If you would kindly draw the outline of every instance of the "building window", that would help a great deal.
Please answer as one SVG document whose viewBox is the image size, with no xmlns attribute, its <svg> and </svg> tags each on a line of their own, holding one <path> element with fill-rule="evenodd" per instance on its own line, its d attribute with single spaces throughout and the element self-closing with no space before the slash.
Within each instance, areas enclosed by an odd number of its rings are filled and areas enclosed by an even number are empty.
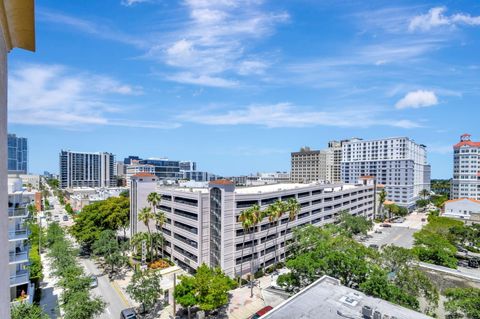
<svg viewBox="0 0 480 319">
<path fill-rule="evenodd" d="M 221 255 L 221 212 L 222 208 L 221 204 L 222 198 L 221 190 L 218 188 L 212 188 L 210 194 L 210 219 L 211 223 L 210 228 L 210 267 L 220 267 Z"/>
</svg>

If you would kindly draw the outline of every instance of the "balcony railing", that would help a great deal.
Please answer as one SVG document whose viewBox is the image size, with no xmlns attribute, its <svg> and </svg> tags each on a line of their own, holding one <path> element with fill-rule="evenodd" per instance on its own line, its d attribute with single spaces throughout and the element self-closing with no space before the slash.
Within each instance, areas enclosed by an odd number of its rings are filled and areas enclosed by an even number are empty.
<svg viewBox="0 0 480 319">
<path fill-rule="evenodd" d="M 15 275 L 11 276 L 10 277 L 10 286 L 16 286 L 24 284 L 29 282 L 29 271 L 27 270 L 16 271 Z"/>
<path fill-rule="evenodd" d="M 9 252 L 9 262 L 11 263 L 15 263 L 28 262 L 28 258 L 29 256 L 28 251 L 26 248 L 24 251 L 18 252 Z"/>
<path fill-rule="evenodd" d="M 24 228 L 13 231 L 9 231 L 8 234 L 9 241 L 10 240 L 27 240 L 30 232 L 29 231 L 28 229 Z"/>
<path fill-rule="evenodd" d="M 25 207 L 21 207 L 23 208 L 8 208 L 8 213 L 9 217 L 27 217 L 29 213 L 27 208 Z"/>
</svg>

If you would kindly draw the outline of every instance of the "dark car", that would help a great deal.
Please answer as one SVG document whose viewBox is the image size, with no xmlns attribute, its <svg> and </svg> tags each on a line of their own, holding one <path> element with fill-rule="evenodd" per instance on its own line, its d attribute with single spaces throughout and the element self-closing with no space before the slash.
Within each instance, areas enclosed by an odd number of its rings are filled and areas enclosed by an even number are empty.
<svg viewBox="0 0 480 319">
<path fill-rule="evenodd" d="M 479 268 L 479 261 L 476 259 L 470 259 L 468 262 L 468 266 L 472 268 Z"/>
<path fill-rule="evenodd" d="M 376 244 L 370 244 L 369 247 L 374 249 L 377 250 L 379 249 L 379 246 Z"/>
<path fill-rule="evenodd" d="M 66 215 L 63 216 L 63 221 L 68 221 L 68 216 Z"/>
<path fill-rule="evenodd" d="M 252 319 L 257 319 L 259 318 L 273 309 L 274 308 L 270 306 L 266 306 L 258 311 L 253 315 L 249 318 Z"/>
<path fill-rule="evenodd" d="M 89 276 L 91 280 L 90 284 L 90 288 L 93 288 L 91 289 L 98 287 L 98 280 L 96 276 L 95 275 L 91 275 Z"/>
<path fill-rule="evenodd" d="M 130 308 L 122 310 L 120 315 L 120 319 L 137 319 L 137 318 L 136 314 L 133 308 Z"/>
<path fill-rule="evenodd" d="M 389 227 L 393 227 L 389 224 L 385 223 L 380 225 L 382 227 L 388 228 Z"/>
</svg>

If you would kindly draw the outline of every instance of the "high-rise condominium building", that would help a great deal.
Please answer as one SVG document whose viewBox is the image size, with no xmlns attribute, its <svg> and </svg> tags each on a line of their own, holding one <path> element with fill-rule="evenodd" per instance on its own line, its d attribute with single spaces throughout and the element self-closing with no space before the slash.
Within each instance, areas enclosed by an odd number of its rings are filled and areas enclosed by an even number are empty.
<svg viewBox="0 0 480 319">
<path fill-rule="evenodd" d="M 308 147 L 302 147 L 299 152 L 291 152 L 291 181 L 298 183 L 305 183 L 313 181 L 327 181 L 327 159 L 329 156 L 330 151 L 326 150 L 312 150 Z"/>
<path fill-rule="evenodd" d="M 421 190 L 425 189 L 430 190 L 430 167 L 427 162 L 427 154 L 425 146 L 416 143 L 412 140 L 406 137 L 400 137 L 366 141 L 359 139 L 353 139 L 342 144 L 342 180 L 347 183 L 355 183 L 360 176 L 370 175 L 376 177 L 377 183 L 383 184 L 388 195 L 387 199 L 403 207 L 411 208 L 415 205 Z"/>
<path fill-rule="evenodd" d="M 458 143 L 453 146 L 454 152 L 454 158 L 453 177 L 451 187 L 451 199 L 466 198 L 480 200 L 480 142 L 475 142 L 471 140 L 471 134 L 465 134 L 461 136 L 459 143 Z"/>
<path fill-rule="evenodd" d="M 59 157 L 60 161 L 60 188 L 67 188 L 90 187 L 112 187 L 116 186 L 115 169 L 115 157 L 113 154 L 104 152 L 91 153 L 66 151 L 62 150 Z"/>
<path fill-rule="evenodd" d="M 179 162 L 180 170 L 183 171 L 196 171 L 197 167 L 196 162 L 192 161 L 181 161 Z"/>
<path fill-rule="evenodd" d="M 21 137 L 17 137 L 16 134 L 8 134 L 8 169 L 9 173 L 18 173 L 27 174 L 28 168 L 28 143 L 27 138 Z"/>
<path fill-rule="evenodd" d="M 131 205 L 130 211 L 131 235 L 148 230 L 138 219 L 138 213 L 144 207 L 148 207 L 147 197 L 149 193 L 156 192 L 161 195 L 161 201 L 157 206 L 157 210 L 166 213 L 166 222 L 161 230 L 152 222 L 149 229 L 163 232 L 165 240 L 165 254 L 171 257 L 178 265 L 192 272 L 203 263 L 212 266 L 219 266 L 231 277 L 257 271 L 264 263 L 268 266 L 285 259 L 285 242 L 291 239 L 293 228 L 309 224 L 320 226 L 334 222 L 336 217 L 343 211 L 356 215 L 361 215 L 370 218 L 373 214 L 375 202 L 374 197 L 374 185 L 372 179 L 361 179 L 354 184 L 285 183 L 248 187 L 236 187 L 232 181 L 226 180 L 211 181 L 208 186 L 200 188 L 159 186 L 157 182 L 158 178 L 152 174 L 142 173 L 132 177 L 130 193 Z M 263 210 L 278 200 L 286 201 L 294 197 L 300 204 L 301 208 L 294 221 L 290 221 L 287 213 L 277 221 L 270 223 L 266 217 L 246 233 L 238 219 L 242 211 L 256 204 Z"/>
<path fill-rule="evenodd" d="M 13 301 L 22 295 L 26 296 L 31 303 L 33 295 L 33 288 L 30 282 L 29 269 L 29 248 L 28 241 L 29 231 L 26 220 L 29 216 L 29 212 L 27 206 L 33 202 L 35 193 L 27 192 L 22 186 L 22 180 L 16 176 L 8 178 L 8 240 L 7 245 L 9 253 L 10 289 L 10 300 Z"/>
</svg>

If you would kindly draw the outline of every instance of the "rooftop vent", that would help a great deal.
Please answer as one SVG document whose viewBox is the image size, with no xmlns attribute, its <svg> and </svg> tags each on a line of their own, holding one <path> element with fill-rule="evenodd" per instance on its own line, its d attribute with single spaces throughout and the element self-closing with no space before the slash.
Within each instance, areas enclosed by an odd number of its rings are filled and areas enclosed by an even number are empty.
<svg viewBox="0 0 480 319">
<path fill-rule="evenodd" d="M 376 319 L 382 319 L 382 315 L 381 312 L 377 311 L 375 311 L 374 314 L 373 318 Z"/>
<path fill-rule="evenodd" d="M 373 310 L 370 306 L 364 305 L 362 308 L 362 315 L 365 317 L 363 318 L 371 319 L 373 314 Z"/>
</svg>

